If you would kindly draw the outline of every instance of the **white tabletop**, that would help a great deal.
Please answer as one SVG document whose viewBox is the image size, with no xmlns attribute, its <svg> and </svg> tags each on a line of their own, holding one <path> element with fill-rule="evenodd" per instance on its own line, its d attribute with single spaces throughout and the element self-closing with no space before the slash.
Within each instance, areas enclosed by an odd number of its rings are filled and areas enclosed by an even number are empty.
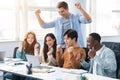
<svg viewBox="0 0 120 80">
<path fill-rule="evenodd" d="M 18 59 L 12 59 L 14 60 L 5 61 L 5 63 L 0 63 L 0 69 L 1 71 L 5 71 L 20 75 L 22 75 L 35 78 L 39 79 L 48 80 L 80 80 L 81 75 L 79 74 L 83 73 L 83 76 L 86 76 L 88 80 L 117 80 L 119 79 L 110 78 L 102 76 L 95 75 L 88 73 L 87 74 L 85 70 L 77 69 L 65 69 L 57 67 L 53 67 L 53 68 L 49 70 L 53 72 L 47 73 L 49 72 L 33 72 L 33 73 L 28 75 L 27 72 L 26 63 L 27 65 L 27 63 Z M 20 62 L 25 64 L 23 65 L 24 64 L 20 65 L 15 65 L 16 61 L 17 63 Z"/>
</svg>

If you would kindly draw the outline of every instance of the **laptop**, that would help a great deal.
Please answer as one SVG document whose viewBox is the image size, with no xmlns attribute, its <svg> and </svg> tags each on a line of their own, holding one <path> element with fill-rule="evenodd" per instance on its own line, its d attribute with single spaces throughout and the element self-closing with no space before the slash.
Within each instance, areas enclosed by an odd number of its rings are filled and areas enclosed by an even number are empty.
<svg viewBox="0 0 120 80">
<path fill-rule="evenodd" d="M 41 62 L 39 60 L 39 56 L 30 55 L 26 54 L 26 57 L 29 64 L 33 64 L 32 65 L 33 68 L 46 69 L 51 69 L 53 68 L 49 66 L 45 66 L 41 65 Z"/>
<path fill-rule="evenodd" d="M 5 54 L 5 52 L 4 51 L 0 51 L 0 62 L 4 62 Z"/>
</svg>

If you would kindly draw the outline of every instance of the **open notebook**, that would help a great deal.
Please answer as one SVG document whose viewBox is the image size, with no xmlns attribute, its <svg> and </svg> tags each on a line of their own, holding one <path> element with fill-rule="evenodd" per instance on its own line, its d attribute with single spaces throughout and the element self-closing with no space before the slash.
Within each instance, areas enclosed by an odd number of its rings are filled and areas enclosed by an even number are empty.
<svg viewBox="0 0 120 80">
<path fill-rule="evenodd" d="M 41 65 L 41 62 L 39 60 L 39 56 L 30 55 L 26 54 L 26 57 L 28 61 L 28 63 L 31 63 L 32 65 L 32 67 L 42 69 L 50 69 L 53 68 L 49 66 L 45 66 Z"/>
</svg>

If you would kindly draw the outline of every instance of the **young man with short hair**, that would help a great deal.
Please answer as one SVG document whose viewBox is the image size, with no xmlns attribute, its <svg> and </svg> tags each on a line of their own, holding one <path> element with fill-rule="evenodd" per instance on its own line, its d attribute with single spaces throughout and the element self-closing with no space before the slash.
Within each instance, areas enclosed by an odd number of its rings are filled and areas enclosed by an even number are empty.
<svg viewBox="0 0 120 80">
<path fill-rule="evenodd" d="M 86 54 L 84 50 L 84 49 L 81 48 L 77 43 L 78 35 L 76 31 L 72 29 L 67 29 L 69 30 L 65 31 L 64 36 L 64 40 L 66 47 L 64 51 L 64 53 L 63 53 L 61 45 L 58 45 L 57 47 L 56 58 L 59 66 L 63 67 L 64 68 L 73 69 L 77 69 L 81 68 L 81 66 L 80 61 L 81 63 L 84 59 L 85 61 L 86 55 Z"/>
</svg>

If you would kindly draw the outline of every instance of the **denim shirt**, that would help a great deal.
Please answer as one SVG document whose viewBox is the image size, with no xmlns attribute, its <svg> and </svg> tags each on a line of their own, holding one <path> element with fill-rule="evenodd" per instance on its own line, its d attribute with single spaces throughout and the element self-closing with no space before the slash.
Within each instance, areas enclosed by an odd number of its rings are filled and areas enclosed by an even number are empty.
<svg viewBox="0 0 120 80">
<path fill-rule="evenodd" d="M 85 23 L 84 24 L 92 22 L 91 21 L 91 19 L 87 21 L 86 19 L 85 21 L 85 19 L 82 15 L 78 14 L 76 15 L 70 14 L 69 18 L 71 29 L 73 29 L 77 31 L 78 33 L 78 40 L 77 41 L 79 42 L 77 42 L 82 48 L 84 46 L 83 35 L 82 34 L 81 27 L 81 23 Z M 46 22 L 41 26 L 44 28 L 50 28 L 55 27 L 55 35 L 57 40 L 57 44 L 65 43 L 61 41 L 65 41 L 61 39 L 64 39 L 61 37 L 63 37 L 62 33 L 63 33 L 62 29 L 63 31 L 63 20 L 65 20 L 61 17 L 58 17 L 57 19 L 51 22 L 47 23 Z"/>
<path fill-rule="evenodd" d="M 95 60 L 96 63 L 96 74 L 99 75 L 110 77 L 116 78 L 114 77 L 116 77 L 116 73 L 117 65 L 115 55 L 113 51 L 105 46 L 104 44 L 101 49 L 96 52 L 96 53 L 99 52 L 100 54 L 95 56 L 95 57 L 91 59 L 90 69 L 89 72 L 92 73 L 93 73 L 93 66 Z"/>
</svg>

